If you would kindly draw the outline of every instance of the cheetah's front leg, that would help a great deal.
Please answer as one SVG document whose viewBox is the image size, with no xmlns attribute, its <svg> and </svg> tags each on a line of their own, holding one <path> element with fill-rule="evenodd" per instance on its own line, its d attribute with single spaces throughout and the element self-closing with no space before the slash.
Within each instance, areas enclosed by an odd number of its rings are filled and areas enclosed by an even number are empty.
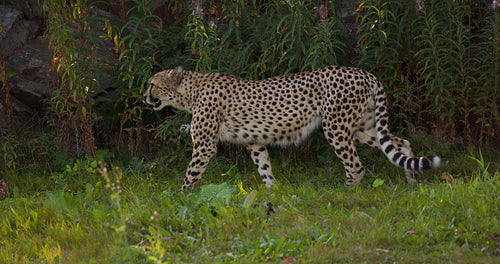
<svg viewBox="0 0 500 264">
<path fill-rule="evenodd" d="M 205 171 L 208 163 L 211 158 L 215 155 L 216 151 L 216 144 L 209 142 L 196 142 L 194 144 L 192 158 L 189 164 L 181 189 L 181 191 L 185 190 L 186 188 L 195 184 L 200 179 L 202 175 Z"/>
<path fill-rule="evenodd" d="M 275 183 L 270 162 L 268 151 L 264 145 L 255 143 L 247 144 L 246 147 L 251 153 L 251 157 L 254 162 L 263 181 L 267 188 L 271 188 Z"/>
</svg>

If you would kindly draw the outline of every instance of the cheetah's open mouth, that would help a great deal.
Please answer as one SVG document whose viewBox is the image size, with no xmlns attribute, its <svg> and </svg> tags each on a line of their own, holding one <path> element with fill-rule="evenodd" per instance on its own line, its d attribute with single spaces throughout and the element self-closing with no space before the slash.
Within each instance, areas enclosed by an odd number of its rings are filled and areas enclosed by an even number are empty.
<svg viewBox="0 0 500 264">
<path fill-rule="evenodd" d="M 155 98 L 151 95 L 149 95 L 146 100 L 146 104 L 147 103 L 153 106 L 153 108 L 157 109 L 161 107 L 161 103 L 162 104 L 160 99 L 156 98 Z"/>
</svg>

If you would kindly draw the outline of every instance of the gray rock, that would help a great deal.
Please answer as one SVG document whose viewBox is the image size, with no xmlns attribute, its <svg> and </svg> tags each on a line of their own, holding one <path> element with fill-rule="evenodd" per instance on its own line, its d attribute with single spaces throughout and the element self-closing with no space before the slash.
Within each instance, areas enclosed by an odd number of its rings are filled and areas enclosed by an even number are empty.
<svg viewBox="0 0 500 264">
<path fill-rule="evenodd" d="M 40 108 L 40 100 L 47 98 L 51 91 L 47 85 L 39 82 L 36 82 L 17 77 L 10 77 L 9 80 L 11 87 L 11 94 L 15 97 L 21 102 L 26 105 L 33 108 Z"/>
<path fill-rule="evenodd" d="M 7 34 L 12 28 L 15 23 L 23 18 L 23 14 L 22 11 L 8 7 L 0 6 L 0 44 L 4 39 Z"/>
<path fill-rule="evenodd" d="M 38 47 L 41 45 L 30 45 L 18 50 L 9 57 L 6 61 L 6 67 L 13 72 L 19 77 L 25 78 L 32 81 L 45 82 L 47 81 L 48 74 L 52 61 L 52 56 L 50 52 L 46 46 Z M 46 42 L 43 39 L 39 38 L 31 43 Z"/>
<path fill-rule="evenodd" d="M 40 108 L 41 100 L 50 96 L 53 90 L 52 87 L 48 86 L 51 74 L 48 72 L 52 62 L 52 56 L 46 45 L 42 44 L 47 42 L 41 37 L 30 43 L 34 45 L 25 46 L 21 49 L 16 50 L 6 61 L 6 67 L 15 74 L 14 76 L 9 78 L 12 95 L 25 105 L 35 108 Z"/>
<path fill-rule="evenodd" d="M 0 28 L 2 31 L 0 34 L 0 48 L 4 57 L 8 57 L 13 54 L 16 50 L 21 48 L 24 46 L 35 37 L 41 26 L 41 21 L 36 19 L 31 21 L 25 19 L 24 15 L 21 11 L 7 7 L 0 7 Z"/>
<path fill-rule="evenodd" d="M 27 19 L 30 20 L 36 17 L 42 17 L 44 12 L 44 11 L 42 7 L 44 1 L 40 0 L 0 0 L 0 5 L 3 6 L 7 6 L 18 10 L 22 10 Z"/>
</svg>

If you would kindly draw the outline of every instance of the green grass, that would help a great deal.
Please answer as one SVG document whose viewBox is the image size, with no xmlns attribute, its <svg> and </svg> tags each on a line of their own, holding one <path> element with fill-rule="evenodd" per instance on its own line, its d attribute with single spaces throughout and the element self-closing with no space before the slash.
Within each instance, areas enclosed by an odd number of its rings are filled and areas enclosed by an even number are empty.
<svg viewBox="0 0 500 264">
<path fill-rule="evenodd" d="M 362 149 L 363 161 L 369 170 L 361 185 L 354 188 L 345 186 L 343 169 L 335 158 L 327 161 L 332 153 L 324 153 L 316 160 L 304 160 L 304 151 L 272 150 L 271 154 L 278 185 L 272 190 L 265 189 L 261 184 L 256 170 L 248 157 L 234 158 L 242 152 L 240 148 L 228 148 L 211 162 L 201 182 L 193 189 L 185 193 L 178 192 L 188 158 L 174 165 L 163 162 L 160 155 L 154 163 L 136 159 L 125 161 L 108 152 L 99 152 L 97 157 L 75 160 L 59 154 L 55 165 L 46 165 L 52 169 L 38 173 L 35 165 L 30 165 L 30 169 L 20 169 L 7 175 L 8 198 L 0 202 L 0 263 L 295 263 L 498 263 L 500 259 L 500 178 L 497 153 L 484 154 L 441 151 L 446 161 L 441 169 L 424 174 L 419 184 L 406 185 L 402 170 L 395 168 L 374 150 Z"/>
</svg>

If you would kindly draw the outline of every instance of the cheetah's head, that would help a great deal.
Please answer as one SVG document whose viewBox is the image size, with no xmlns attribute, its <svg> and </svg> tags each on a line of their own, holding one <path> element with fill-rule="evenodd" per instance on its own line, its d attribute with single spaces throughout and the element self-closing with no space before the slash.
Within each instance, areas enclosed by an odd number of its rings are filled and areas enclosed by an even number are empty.
<svg viewBox="0 0 500 264">
<path fill-rule="evenodd" d="M 179 92 L 179 87 L 182 81 L 182 74 L 183 70 L 182 66 L 178 66 L 177 68 L 163 71 L 157 73 L 150 78 L 148 82 L 149 86 L 147 90 L 144 95 L 145 102 L 153 107 L 154 110 L 159 110 L 167 106 L 172 106 L 176 108 L 184 109 L 186 102 L 182 101 L 186 98 Z"/>
</svg>

